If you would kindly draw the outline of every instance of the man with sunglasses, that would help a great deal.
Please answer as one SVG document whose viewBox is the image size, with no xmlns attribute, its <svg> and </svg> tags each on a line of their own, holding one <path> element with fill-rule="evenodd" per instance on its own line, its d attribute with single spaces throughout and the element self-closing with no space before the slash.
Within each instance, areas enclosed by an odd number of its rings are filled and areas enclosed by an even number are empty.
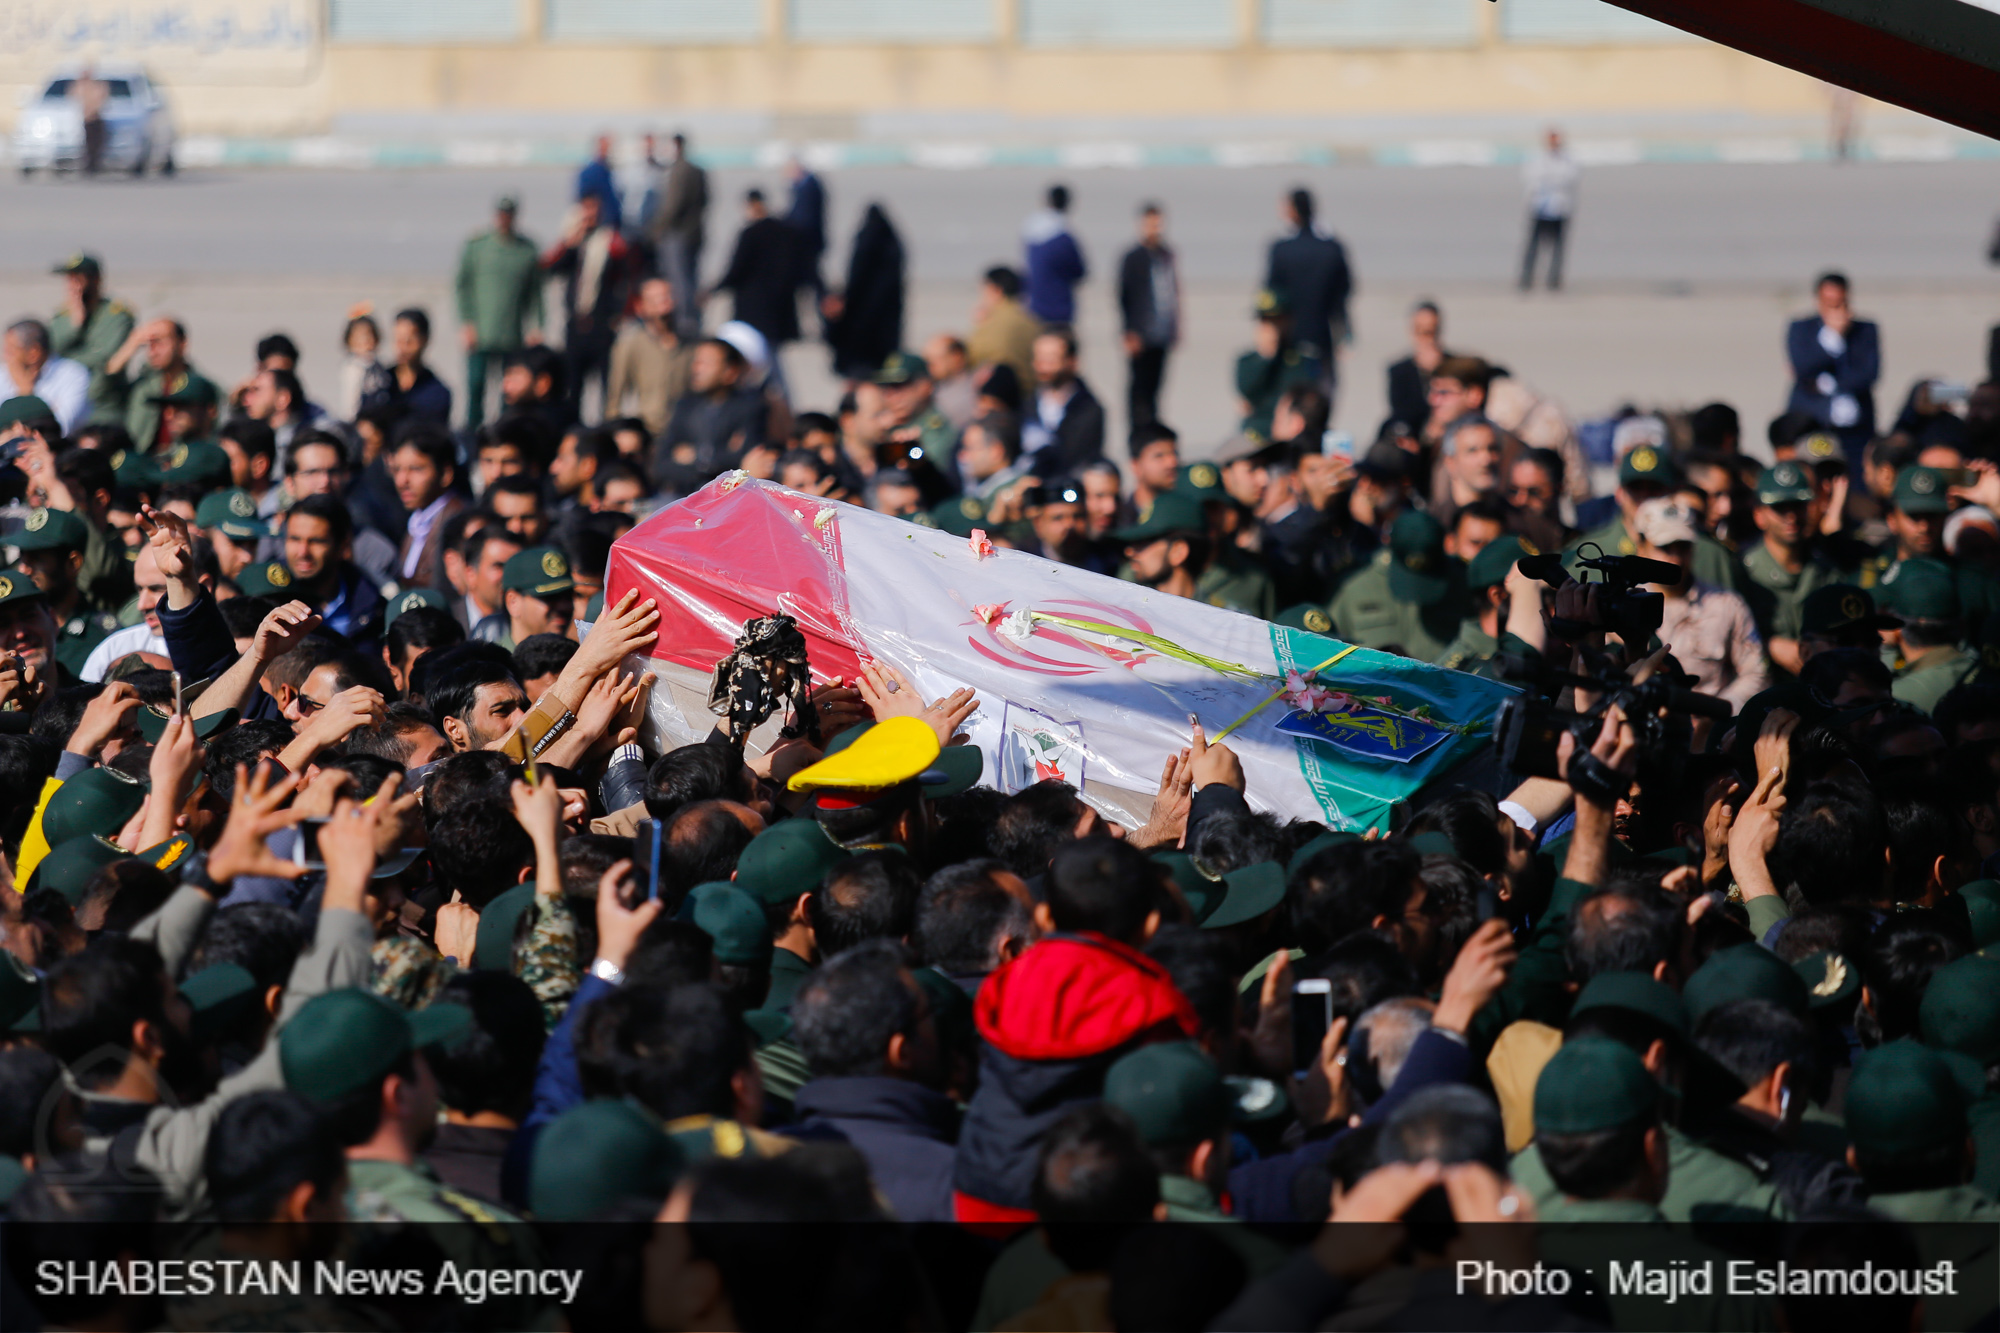
<svg viewBox="0 0 2000 1333">
<path fill-rule="evenodd" d="M 1795 675 L 1804 664 L 1801 642 L 1805 601 L 1821 588 L 1852 581 L 1849 572 L 1838 566 L 1818 535 L 1818 500 L 1811 478 L 1797 462 L 1783 462 L 1763 470 L 1757 481 L 1754 520 L 1763 540 L 1742 554 L 1742 568 L 1748 576 L 1741 589 L 1751 606 L 1770 658 L 1782 670 Z"/>
</svg>

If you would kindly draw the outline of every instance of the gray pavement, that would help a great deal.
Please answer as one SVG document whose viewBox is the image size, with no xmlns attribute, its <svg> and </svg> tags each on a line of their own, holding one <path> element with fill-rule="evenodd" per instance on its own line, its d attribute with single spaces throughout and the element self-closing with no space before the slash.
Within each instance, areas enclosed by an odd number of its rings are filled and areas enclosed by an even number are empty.
<svg viewBox="0 0 2000 1333">
<path fill-rule="evenodd" d="M 1231 363 L 1249 338 L 1248 308 L 1283 190 L 1301 181 L 1319 193 L 1325 223 L 1346 241 L 1358 278 L 1354 343 L 1345 350 L 1338 425 L 1371 434 L 1382 414 L 1382 368 L 1403 351 L 1403 312 L 1422 295 L 1445 305 L 1449 345 L 1495 358 L 1579 416 L 1601 415 L 1623 403 L 1686 407 L 1717 398 L 1734 403 L 1755 428 L 1783 405 L 1782 321 L 1806 307 L 1812 274 L 1836 266 L 1853 276 L 1859 310 L 1884 322 L 1885 371 L 1878 399 L 1893 408 L 1916 376 L 1975 379 L 1982 375 L 1986 329 L 2000 318 L 2000 276 L 1983 258 L 2000 203 L 2000 168 L 1979 162 L 1634 165 L 1586 169 L 1564 293 L 1521 296 L 1511 286 L 1524 219 L 1517 175 L 1505 167 L 1157 168 L 1068 172 L 1092 275 L 1080 297 L 1086 375 L 1118 417 L 1125 371 L 1117 351 L 1112 279 L 1140 200 L 1162 202 L 1187 283 L 1187 338 L 1170 367 L 1165 411 L 1201 453 L 1232 426 Z M 458 246 L 501 191 L 522 195 L 524 231 L 544 241 L 557 232 L 571 179 L 566 171 L 470 170 L 418 172 L 191 171 L 169 181 L 0 181 L 0 318 L 53 309 L 60 291 L 45 265 L 79 247 L 104 257 L 112 291 L 147 313 L 175 313 L 190 325 L 197 364 L 227 384 L 247 372 L 255 337 L 282 327 L 302 345 L 307 388 L 329 382 L 341 320 L 352 303 L 428 305 L 438 329 L 438 371 L 458 382 L 449 284 Z M 838 282 L 848 237 L 868 201 L 882 200 L 902 232 L 912 265 L 907 341 L 966 325 L 980 269 L 1018 256 L 1018 225 L 1052 175 L 1043 170 L 999 168 L 968 172 L 854 168 L 829 175 L 834 245 L 825 271 Z M 724 263 L 742 189 L 753 182 L 782 198 L 780 172 L 716 172 L 708 265 Z M 819 346 L 790 349 L 786 369 L 801 407 L 829 407 L 836 392 Z"/>
</svg>

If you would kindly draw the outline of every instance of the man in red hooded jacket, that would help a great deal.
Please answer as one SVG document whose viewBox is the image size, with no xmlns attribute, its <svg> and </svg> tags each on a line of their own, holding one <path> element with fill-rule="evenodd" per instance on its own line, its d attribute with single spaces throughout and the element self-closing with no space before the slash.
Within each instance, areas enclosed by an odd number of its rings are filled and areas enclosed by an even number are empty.
<svg viewBox="0 0 2000 1333">
<path fill-rule="evenodd" d="M 1073 1106 L 1099 1099 L 1106 1071 L 1122 1055 L 1149 1042 L 1193 1038 L 1199 1031 L 1198 1017 L 1162 967 L 1139 951 L 1158 926 L 1171 894 L 1160 867 L 1126 842 L 1097 836 L 1066 845 L 1050 862 L 1046 900 L 1034 909 L 1045 937 L 988 977 L 975 998 L 975 1019 L 984 1042 L 980 1082 L 961 1131 L 954 1170 L 956 1214 L 962 1223 L 1026 1223 L 1034 1219 L 1030 1198 L 1038 1145 L 1046 1131 Z"/>
</svg>

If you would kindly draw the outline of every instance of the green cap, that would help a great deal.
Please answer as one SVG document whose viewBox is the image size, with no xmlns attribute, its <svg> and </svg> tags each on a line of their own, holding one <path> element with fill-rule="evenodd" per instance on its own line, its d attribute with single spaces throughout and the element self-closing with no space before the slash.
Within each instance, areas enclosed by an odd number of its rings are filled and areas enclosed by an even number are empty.
<svg viewBox="0 0 2000 1333">
<path fill-rule="evenodd" d="M 217 406 L 221 396 L 217 386 L 205 377 L 190 371 L 183 371 L 161 392 L 149 395 L 147 401 L 155 405 L 188 407 Z"/>
<path fill-rule="evenodd" d="M 1114 1062 L 1104 1077 L 1102 1101 L 1131 1115 L 1143 1142 L 1149 1147 L 1189 1146 L 1227 1133 L 1232 1099 L 1218 1065 L 1193 1042 L 1179 1041 L 1146 1045 Z"/>
<path fill-rule="evenodd" d="M 333 1102 L 382 1079 L 409 1052 L 453 1038 L 471 1026 L 472 1014 L 465 1006 L 445 1002 L 412 1013 L 373 992 L 352 988 L 324 992 L 305 1003 L 285 1026 L 279 1038 L 280 1064 L 286 1087 L 314 1101 Z"/>
<path fill-rule="evenodd" d="M 1802 467 L 1796 462 L 1781 462 L 1760 472 L 1756 484 L 1757 499 L 1760 504 L 1769 505 L 1810 502 L 1815 494 L 1811 481 Z"/>
<path fill-rule="evenodd" d="M 1797 456 L 1806 466 L 1813 467 L 1826 463 L 1846 463 L 1848 456 L 1838 436 L 1824 432 L 1815 432 L 1802 437 L 1795 442 L 1794 448 Z"/>
<path fill-rule="evenodd" d="M 1271 860 L 1243 867 L 1224 875 L 1225 894 L 1221 902 L 1201 925 L 1207 929 L 1218 929 L 1255 919 L 1283 902 L 1287 881 L 1285 868 Z"/>
<path fill-rule="evenodd" d="M 1223 876 L 1205 867 L 1189 854 L 1176 850 L 1154 851 L 1149 858 L 1168 872 L 1187 903 L 1197 925 L 1204 924 L 1221 904 L 1228 891 Z"/>
<path fill-rule="evenodd" d="M 1875 1160 L 1887 1161 L 1924 1155 L 1941 1145 L 1963 1142 L 1967 1131 L 1963 1093 L 1948 1063 L 1936 1052 L 1905 1038 L 1862 1053 L 1855 1061 L 1845 1101 L 1844 1122 L 1855 1149 Z"/>
<path fill-rule="evenodd" d="M 1359 834 L 1347 831 L 1335 830 L 1318 835 L 1297 849 L 1287 861 L 1287 874 L 1296 874 L 1310 860 L 1319 853 L 1334 847 L 1362 840 Z"/>
<path fill-rule="evenodd" d="M 871 378 L 876 385 L 889 387 L 906 385 L 928 376 L 927 363 L 915 353 L 899 349 L 888 354 L 881 366 Z"/>
<path fill-rule="evenodd" d="M 1658 1115 L 1660 1088 L 1638 1055 L 1620 1043 L 1604 1038 L 1586 1037 L 1564 1043 L 1543 1068 L 1537 1080 L 1533 1098 L 1534 1126 L 1538 1134 L 1572 1135 L 1596 1133 L 1625 1127 Z"/>
<path fill-rule="evenodd" d="M 1253 302 L 1253 313 L 1259 320 L 1282 317 L 1292 313 L 1292 307 L 1287 293 L 1281 288 L 1266 287 L 1258 289 Z"/>
<path fill-rule="evenodd" d="M 193 1035 L 198 1042 L 205 1041 L 216 1032 L 227 1029 L 262 1000 L 254 978 L 247 969 L 236 963 L 220 963 L 191 974 L 180 983 L 178 990 L 189 1004 L 193 1023 Z"/>
<path fill-rule="evenodd" d="M 519 552 L 508 560 L 503 568 L 503 590 L 542 596 L 572 593 L 575 585 L 568 558 L 563 552 L 552 547 L 535 547 Z"/>
<path fill-rule="evenodd" d="M 919 778 L 925 798 L 935 800 L 957 795 L 976 786 L 983 774 L 983 750 L 970 744 L 942 746 L 937 757 Z M 876 724 L 869 722 L 851 727 L 830 740 L 823 754 L 828 757 L 844 751 Z"/>
<path fill-rule="evenodd" d="M 1888 572 L 1880 586 L 1886 603 L 1895 613 L 1905 619 L 1941 621 L 1958 619 L 1962 610 L 1956 578 L 1950 567 L 1938 561 L 1927 559 L 1911 559 L 1900 562 Z"/>
<path fill-rule="evenodd" d="M 272 596 L 284 599 L 293 598 L 295 579 L 288 567 L 281 561 L 254 562 L 244 567 L 234 578 L 238 588 L 245 596 Z"/>
<path fill-rule="evenodd" d="M 1671 458 L 1661 449 L 1650 444 L 1641 444 L 1627 451 L 1618 462 L 1618 482 L 1621 487 L 1637 484 L 1651 484 L 1670 488 L 1676 480 L 1677 474 Z"/>
<path fill-rule="evenodd" d="M 655 1204 L 663 1202 L 686 1166 L 685 1153 L 650 1114 L 626 1101 L 600 1100 L 576 1105 L 549 1123 L 536 1140 L 530 1172 L 529 1203 L 538 1221 L 579 1222 L 593 1218 L 620 1201 L 637 1198 Z"/>
<path fill-rule="evenodd" d="M 196 510 L 196 524 L 199 528 L 218 530 L 233 539 L 249 540 L 270 535 L 269 526 L 258 517 L 256 501 L 245 491 L 239 488 L 229 488 L 204 496 Z"/>
<path fill-rule="evenodd" d="M 1444 552 L 1445 534 L 1441 525 L 1428 514 L 1412 509 L 1401 513 L 1391 525 L 1388 547 L 1389 555 L 1388 580 L 1391 593 L 1397 600 L 1424 606 L 1433 605 L 1444 597 L 1450 588 L 1449 558 Z"/>
<path fill-rule="evenodd" d="M 38 1011 L 39 993 L 39 982 L 36 976 L 10 954 L 0 950 L 0 1031 L 16 1030 L 16 1025 Z"/>
<path fill-rule="evenodd" d="M 931 509 L 929 515 L 933 526 L 953 536 L 967 537 L 985 521 L 987 507 L 983 501 L 971 495 L 963 495 L 942 502 Z"/>
<path fill-rule="evenodd" d="M 101 265 L 97 257 L 88 253 L 78 252 L 61 262 L 52 269 L 52 273 L 59 275 L 80 275 L 92 278 L 101 277 Z"/>
<path fill-rule="evenodd" d="M 58 416 L 45 400 L 33 395 L 22 395 L 0 401 L 0 429 L 23 423 L 37 424 L 58 422 Z"/>
<path fill-rule="evenodd" d="M 1118 541 L 1131 545 L 1143 545 L 1177 534 L 1203 534 L 1207 529 L 1200 502 L 1191 495 L 1179 490 L 1170 490 L 1155 497 L 1140 515 L 1140 520 L 1136 525 L 1118 530 L 1113 535 Z"/>
<path fill-rule="evenodd" d="M 1838 583 L 1823 586 L 1808 594 L 1801 605 L 1801 634 L 1832 636 L 1851 630 L 1893 628 L 1900 626 L 1900 618 L 1880 614 L 1872 594 L 1854 584 Z"/>
<path fill-rule="evenodd" d="M 1646 972 L 1638 971 L 1616 971 L 1599 974 L 1583 987 L 1572 1007 L 1572 1017 L 1596 1008 L 1615 1008 L 1643 1014 L 1684 1039 L 1692 1031 L 1687 1008 L 1681 995 Z"/>
<path fill-rule="evenodd" d="M 55 847 L 39 861 L 30 879 L 30 892 L 36 887 L 54 889 L 74 908 L 80 905 L 87 887 L 98 870 L 116 861 L 132 856 L 100 835 L 92 834 L 68 839 Z"/>
<path fill-rule="evenodd" d="M 1228 501 L 1230 497 L 1222 485 L 1220 471 L 1214 463 L 1205 460 L 1182 465 L 1178 471 L 1175 488 L 1203 503 L 1211 501 Z"/>
<path fill-rule="evenodd" d="M 99 831 L 117 832 L 137 813 L 144 801 L 150 784 L 108 767 L 98 765 L 64 781 L 50 797 L 41 816 L 44 839 L 52 848 Z"/>
<path fill-rule="evenodd" d="M 163 734 L 170 715 L 164 707 L 148 705 L 135 709 L 132 715 L 134 724 L 144 739 L 156 743 Z M 207 741 L 240 721 L 240 711 L 232 708 L 194 718 L 196 738 Z"/>
<path fill-rule="evenodd" d="M 1274 619 L 1274 623 L 1322 635 L 1330 635 L 1334 626 L 1324 605 L 1313 603 L 1300 603 L 1280 611 Z"/>
<path fill-rule="evenodd" d="M 1713 1009 L 1736 1000 L 1752 998 L 1768 1000 L 1802 1017 L 1808 1012 L 1808 991 L 1797 972 L 1776 954 L 1752 942 L 1717 951 L 1685 981 L 1682 995 L 1688 1014 L 1696 1021 Z"/>
<path fill-rule="evenodd" d="M 173 876 L 181 865 L 195 850 L 194 839 L 184 834 L 175 834 L 164 841 L 131 854 L 132 857 Z"/>
<path fill-rule="evenodd" d="M 89 529 L 85 520 L 72 512 L 38 507 L 30 511 L 21 530 L 5 535 L 4 542 L 22 551 L 55 550 L 83 551 L 88 547 Z"/>
<path fill-rule="evenodd" d="M 518 212 L 518 201 L 516 197 L 511 195 L 504 195 L 496 199 L 494 206 L 495 212 L 513 213 Z"/>
<path fill-rule="evenodd" d="M 1503 584 L 1521 558 L 1538 554 L 1532 544 L 1512 535 L 1502 535 L 1483 547 L 1467 565 L 1467 582 L 1469 587 L 1476 591 Z"/>
<path fill-rule="evenodd" d="M 1795 961 L 1792 967 L 1806 987 L 1809 1007 L 1814 1011 L 1846 1005 L 1850 1011 L 1861 986 L 1861 977 L 1859 967 L 1837 951 L 1821 950 Z"/>
<path fill-rule="evenodd" d="M 1923 466 L 1910 466 L 1897 475 L 1893 489 L 1893 503 L 1895 508 L 1909 515 L 1943 514 L 1950 510 L 1947 480 L 1939 470 Z"/>
<path fill-rule="evenodd" d="M 1971 1057 L 1984 1067 L 2000 1063 L 2000 961 L 1973 954 L 1937 969 L 1924 993 L 1919 1012 L 1919 1031 L 1924 1044 L 1937 1050 L 1954 1051 Z"/>
<path fill-rule="evenodd" d="M 535 883 L 527 882 L 515 886 L 494 897 L 479 911 L 474 956 L 470 963 L 477 970 L 512 972 L 514 938 L 519 919 L 534 905 Z M 460 959 L 461 967 L 467 961 Z"/>
<path fill-rule="evenodd" d="M 726 881 L 717 881 L 696 886 L 683 904 L 679 914 L 711 938 L 715 961 L 728 965 L 745 966 L 768 965 L 772 959 L 773 935 L 761 902 L 736 884 Z"/>
<path fill-rule="evenodd" d="M 1983 949 L 2000 942 L 2000 881 L 1984 879 L 1964 884 L 1958 891 L 1970 917 L 1975 949 Z"/>
<path fill-rule="evenodd" d="M 815 820 L 796 818 L 781 821 L 756 836 L 739 857 L 734 884 L 766 904 L 790 902 L 818 887 L 828 871 L 850 858 L 852 854 L 829 839 Z"/>
<path fill-rule="evenodd" d="M 184 442 L 174 445 L 163 458 L 157 460 L 158 479 L 163 484 L 189 483 L 199 485 L 225 485 L 231 478 L 231 464 L 227 453 L 214 443 L 202 440 Z"/>
<path fill-rule="evenodd" d="M 406 612 L 423 607 L 449 611 L 449 600 L 443 592 L 433 588 L 412 588 L 401 592 L 387 602 L 384 615 L 384 628 L 385 632 L 398 616 Z"/>
</svg>

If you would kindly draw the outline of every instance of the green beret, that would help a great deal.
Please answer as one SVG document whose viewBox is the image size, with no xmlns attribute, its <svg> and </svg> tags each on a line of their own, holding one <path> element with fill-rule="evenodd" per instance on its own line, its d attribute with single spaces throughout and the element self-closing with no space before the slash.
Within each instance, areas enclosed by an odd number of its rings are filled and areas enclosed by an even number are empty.
<svg viewBox="0 0 2000 1333">
<path fill-rule="evenodd" d="M 1950 507 L 1947 481 L 1942 473 L 1934 468 L 1923 466 L 1911 466 L 1898 473 L 1893 486 L 1893 503 L 1895 508 L 1910 515 L 1945 514 Z"/>
<path fill-rule="evenodd" d="M 89 543 L 89 530 L 87 522 L 75 513 L 49 508 L 38 508 L 30 511 L 21 529 L 5 535 L 4 541 L 21 551 L 58 550 L 84 551 Z"/>
<path fill-rule="evenodd" d="M 1958 619 L 1962 610 L 1956 577 L 1949 566 L 1939 561 L 1919 558 L 1901 561 L 1886 574 L 1879 588 L 1886 604 L 1894 613 L 1906 619 L 1940 621 Z"/>
<path fill-rule="evenodd" d="M 548 1222 L 581 1222 L 597 1216 L 625 1199 L 641 1199 L 653 1205 L 664 1201 L 687 1164 L 683 1151 L 650 1114 L 626 1101 L 600 1100 L 576 1105 L 548 1124 L 536 1140 L 530 1171 L 529 1202 L 536 1219 Z"/>
<path fill-rule="evenodd" d="M 1776 954 L 1752 942 L 1719 950 L 1688 978 L 1681 993 L 1689 1016 L 1696 1021 L 1713 1009 L 1736 1000 L 1751 998 L 1768 1000 L 1802 1017 L 1808 1013 L 1808 989 L 1798 973 Z"/>
<path fill-rule="evenodd" d="M 42 888 L 54 889 L 74 908 L 81 904 L 86 888 L 99 869 L 132 856 L 100 835 L 92 834 L 69 839 L 56 846 L 38 862 L 30 879 L 29 889 Z"/>
<path fill-rule="evenodd" d="M 145 800 L 149 784 L 106 766 L 97 766 L 65 780 L 50 797 L 41 816 L 44 839 L 51 848 L 97 832 L 116 833 L 136 814 Z"/>
<path fill-rule="evenodd" d="M 246 491 L 239 488 L 229 488 L 206 495 L 196 507 L 196 527 L 217 530 L 233 539 L 250 540 L 271 535 L 269 526 L 258 517 L 256 501 Z"/>
<path fill-rule="evenodd" d="M 1655 484 L 1670 488 L 1676 481 L 1676 469 L 1670 457 L 1660 449 L 1650 444 L 1641 444 L 1627 451 L 1618 462 L 1618 483 L 1621 487 L 1637 484 Z"/>
<path fill-rule="evenodd" d="M 1102 1101 L 1131 1115 L 1143 1142 L 1149 1147 L 1179 1147 L 1218 1137 L 1227 1131 L 1232 1100 L 1219 1066 L 1194 1043 L 1185 1041 L 1148 1044 L 1118 1060 L 1106 1071 Z"/>
<path fill-rule="evenodd" d="M 1850 1013 L 1861 986 L 1860 968 L 1836 951 L 1821 950 L 1795 961 L 1792 966 L 1807 990 L 1809 1007 L 1814 1011 L 1845 1005 Z"/>
<path fill-rule="evenodd" d="M 980 499 L 966 494 L 941 502 L 929 511 L 930 525 L 953 536 L 967 537 L 985 521 L 987 507 Z"/>
<path fill-rule="evenodd" d="M 679 914 L 711 938 L 715 961 L 733 966 L 768 966 L 772 960 L 773 936 L 761 901 L 728 880 L 696 885 L 683 904 Z"/>
<path fill-rule="evenodd" d="M 1964 903 L 1971 921 L 1975 948 L 1984 949 L 2000 941 L 2000 881 L 1985 879 L 1968 883 L 1957 891 Z"/>
<path fill-rule="evenodd" d="M 1476 591 L 1503 584 L 1521 558 L 1537 554 L 1532 545 L 1513 535 L 1502 535 L 1483 547 L 1467 565 L 1467 586 Z"/>
<path fill-rule="evenodd" d="M 815 820 L 795 818 L 781 821 L 755 837 L 739 857 L 734 883 L 766 905 L 790 901 L 817 888 L 829 870 L 850 858 L 852 854 L 829 839 Z"/>
<path fill-rule="evenodd" d="M 1533 1098 L 1534 1123 L 1537 1134 L 1572 1135 L 1597 1133 L 1626 1127 L 1658 1115 L 1660 1088 L 1640 1057 L 1622 1044 L 1607 1039 L 1587 1037 L 1565 1043 L 1544 1066 L 1536 1082 Z"/>
<path fill-rule="evenodd" d="M 1937 969 L 1926 988 L 1919 1011 L 1919 1031 L 1924 1045 L 1943 1051 L 1955 1051 L 1976 1059 L 1983 1067 L 2000 1063 L 2000 961 L 1972 954 Z"/>
<path fill-rule="evenodd" d="M 1155 497 L 1139 516 L 1138 524 L 1117 530 L 1113 535 L 1116 540 L 1129 545 L 1144 545 L 1175 534 L 1206 534 L 1207 526 L 1200 502 L 1191 495 L 1177 490 L 1170 490 Z"/>
<path fill-rule="evenodd" d="M 443 592 L 433 588 L 411 588 L 400 592 L 386 603 L 383 627 L 385 632 L 401 614 L 423 607 L 449 611 L 449 600 Z"/>
<path fill-rule="evenodd" d="M 271 596 L 283 599 L 292 599 L 295 579 L 288 567 L 281 561 L 255 562 L 245 567 L 233 578 L 238 588 L 245 596 Z"/>
<path fill-rule="evenodd" d="M 415 1012 L 406 1011 L 392 1001 L 360 988 L 327 991 L 306 1002 L 283 1028 L 279 1038 L 280 1065 L 287 1088 L 317 1102 L 333 1102 L 381 1080 L 408 1053 L 456 1037 L 471 1025 L 471 1011 L 459 1004 L 437 1004 Z"/>
<path fill-rule="evenodd" d="M 536 885 L 531 881 L 514 886 L 491 899 L 479 913 L 474 955 L 469 965 L 479 970 L 512 972 L 513 946 L 517 925 L 522 915 L 533 906 Z M 460 959 L 461 967 L 468 961 Z"/>
<path fill-rule="evenodd" d="M 1223 881 L 1226 890 L 1222 900 L 1201 924 L 1208 929 L 1218 929 L 1242 923 L 1263 915 L 1283 901 L 1287 882 L 1286 871 L 1278 862 L 1270 861 L 1242 867 L 1225 875 Z"/>
<path fill-rule="evenodd" d="M 57 423 L 59 419 L 48 403 L 40 397 L 32 395 L 19 395 L 0 401 L 0 429 L 24 423 L 32 424 Z"/>
<path fill-rule="evenodd" d="M 1963 1092 L 1948 1063 L 1940 1055 L 1907 1038 L 1866 1051 L 1856 1059 L 1845 1099 L 1844 1123 L 1856 1151 L 1882 1162 L 1920 1156 L 1944 1145 L 1961 1143 L 1966 1137 L 1967 1123 Z"/>
<path fill-rule="evenodd" d="M 1814 498 L 1815 492 L 1810 479 L 1800 465 L 1794 462 L 1781 462 L 1760 472 L 1756 484 L 1757 501 L 1763 505 L 1810 502 Z"/>
<path fill-rule="evenodd" d="M 520 551 L 507 561 L 503 569 L 502 585 L 504 590 L 540 596 L 552 596 L 571 593 L 575 586 L 567 556 L 555 548 L 543 546 Z"/>
<path fill-rule="evenodd" d="M 1326 635 L 1332 633 L 1332 622 L 1324 606 L 1313 603 L 1300 603 L 1286 608 L 1277 614 L 1273 623 L 1283 625 L 1317 634 Z"/>
<path fill-rule="evenodd" d="M 1692 1030 L 1687 1008 L 1680 994 L 1647 973 L 1638 971 L 1617 971 L 1600 974 L 1583 987 L 1572 1007 L 1572 1017 L 1596 1008 L 1614 1008 L 1638 1013 L 1650 1018 L 1678 1036 L 1686 1038 Z"/>
</svg>

